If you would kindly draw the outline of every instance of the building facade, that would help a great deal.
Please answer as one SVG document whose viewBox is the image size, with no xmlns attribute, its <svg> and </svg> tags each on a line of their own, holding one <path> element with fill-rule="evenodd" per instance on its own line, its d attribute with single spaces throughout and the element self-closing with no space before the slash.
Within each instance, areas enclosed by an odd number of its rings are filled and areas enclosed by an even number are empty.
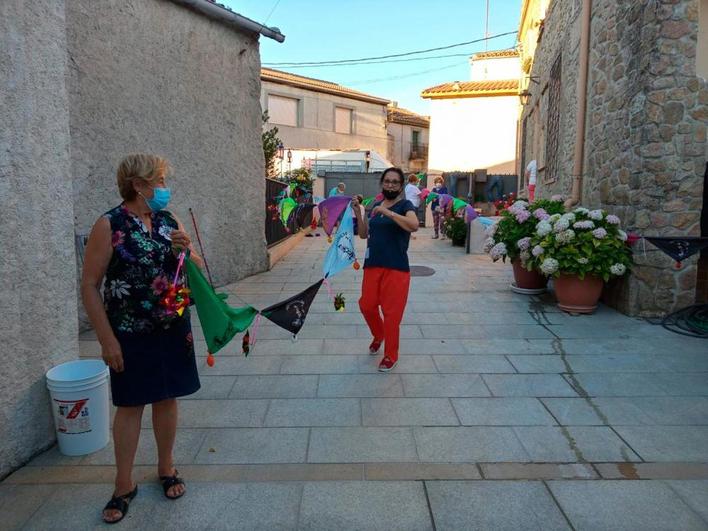
<svg viewBox="0 0 708 531">
<path fill-rule="evenodd" d="M 677 0 L 670 2 L 597 0 L 593 1 L 524 0 L 519 35 L 522 71 L 520 81 L 523 105 L 519 116 L 518 169 L 520 176 L 529 160 L 538 161 L 537 195 L 544 197 L 562 193 L 571 202 L 592 208 L 602 208 L 621 217 L 624 226 L 644 236 L 658 235 L 676 237 L 701 235 L 701 215 L 705 220 L 704 187 L 706 168 L 706 124 L 708 120 L 708 51 L 708 2 L 704 0 Z M 624 312 L 635 315 L 660 315 L 708 297 L 697 280 L 708 273 L 704 257 L 699 270 L 698 257 L 688 260 L 677 271 L 672 260 L 652 248 L 645 253 L 637 250 L 632 274 L 608 290 L 608 300 Z"/>
<path fill-rule="evenodd" d="M 387 125 L 388 143 L 387 158 L 396 166 L 401 167 L 405 173 L 427 171 L 430 120 L 428 116 L 423 116 L 398 106 L 396 102 L 391 102 L 388 107 L 387 114 Z"/>
<path fill-rule="evenodd" d="M 265 68 L 261 68 L 261 105 L 263 110 L 268 112 L 269 120 L 265 127 L 276 126 L 285 149 L 310 150 L 348 150 L 375 151 L 385 158 L 387 150 L 386 110 L 389 100 L 370 95 L 330 82 Z"/>
<path fill-rule="evenodd" d="M 430 135 L 428 169 L 429 174 L 458 171 L 470 172 L 476 170 L 486 169 L 488 173 L 512 174 L 516 167 L 515 154 L 515 144 L 518 107 L 518 54 L 513 49 L 476 54 L 470 58 L 472 80 L 451 82 L 425 89 L 420 96 L 431 100 Z"/>
<path fill-rule="evenodd" d="M 7 288 L 0 304 L 4 316 L 0 331 L 0 478 L 54 441 L 54 429 L 44 374 L 53 365 L 77 358 L 79 319 L 77 299 L 82 253 L 80 243 L 98 217 L 121 201 L 115 182 L 116 166 L 130 152 L 155 152 L 169 158 L 175 170 L 170 182 L 174 197 L 171 209 L 193 234 L 187 209 L 193 206 L 212 273 L 219 283 L 226 283 L 268 268 L 264 229 L 264 164 L 261 138 L 259 33 L 282 41 L 283 35 L 205 0 L 95 2 L 88 0 L 39 0 L 29 3 L 19 0 L 0 2 L 0 70 L 9 76 L 0 88 L 0 113 L 4 121 L 0 139 L 0 272 Z"/>
</svg>

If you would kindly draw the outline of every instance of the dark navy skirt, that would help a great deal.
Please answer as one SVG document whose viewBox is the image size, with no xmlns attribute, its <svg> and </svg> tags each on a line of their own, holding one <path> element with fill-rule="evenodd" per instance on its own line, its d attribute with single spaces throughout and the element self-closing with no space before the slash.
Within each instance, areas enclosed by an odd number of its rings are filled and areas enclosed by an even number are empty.
<svg viewBox="0 0 708 531">
<path fill-rule="evenodd" d="M 112 398 L 114 406 L 136 406 L 154 403 L 163 400 L 188 395 L 197 391 L 200 387 L 190 322 L 189 318 L 182 318 L 167 329 L 145 334 L 115 332 L 121 347 L 124 361 L 124 371 L 120 373 L 110 370 Z"/>
</svg>

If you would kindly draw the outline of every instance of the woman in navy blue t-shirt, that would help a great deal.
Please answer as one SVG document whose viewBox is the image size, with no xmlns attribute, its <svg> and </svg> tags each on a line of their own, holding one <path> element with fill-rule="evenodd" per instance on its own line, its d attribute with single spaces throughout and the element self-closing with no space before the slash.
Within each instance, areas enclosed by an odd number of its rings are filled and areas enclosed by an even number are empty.
<svg viewBox="0 0 708 531">
<path fill-rule="evenodd" d="M 373 338 L 368 351 L 374 356 L 384 342 L 384 356 L 379 365 L 379 371 L 388 372 L 395 366 L 398 360 L 400 325 L 406 305 L 410 281 L 409 263 L 407 253 L 411 233 L 418 230 L 419 224 L 415 207 L 403 196 L 404 184 L 404 175 L 401 169 L 394 167 L 385 170 L 380 178 L 384 200 L 374 203 L 368 222 L 360 213 L 356 199 L 352 201 L 359 228 L 359 236 L 364 239 L 368 238 L 362 287 L 362 295 L 359 301 L 361 311 L 371 331 Z"/>
</svg>

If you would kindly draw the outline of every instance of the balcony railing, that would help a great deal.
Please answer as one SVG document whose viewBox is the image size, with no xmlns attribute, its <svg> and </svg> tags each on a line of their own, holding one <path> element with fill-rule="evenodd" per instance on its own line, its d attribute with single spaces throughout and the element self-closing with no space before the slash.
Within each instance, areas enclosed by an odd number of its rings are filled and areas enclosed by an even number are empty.
<svg viewBox="0 0 708 531">
<path fill-rule="evenodd" d="M 428 155 L 428 144 L 417 143 L 419 144 L 411 144 L 410 152 L 409 156 L 409 160 L 427 159 Z"/>
</svg>

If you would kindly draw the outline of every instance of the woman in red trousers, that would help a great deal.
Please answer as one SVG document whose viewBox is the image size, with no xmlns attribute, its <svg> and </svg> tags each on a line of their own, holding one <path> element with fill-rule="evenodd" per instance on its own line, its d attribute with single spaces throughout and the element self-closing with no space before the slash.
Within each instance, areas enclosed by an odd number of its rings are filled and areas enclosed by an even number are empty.
<svg viewBox="0 0 708 531">
<path fill-rule="evenodd" d="M 390 372 L 398 362 L 400 326 L 408 296 L 410 276 L 407 252 L 411 233 L 418 230 L 419 224 L 414 205 L 404 197 L 404 175 L 401 169 L 394 167 L 385 170 L 381 176 L 380 182 L 382 187 L 383 200 L 375 202 L 368 220 L 360 214 L 357 199 L 352 200 L 359 228 L 359 236 L 364 239 L 368 238 L 361 297 L 358 304 L 374 338 L 368 350 L 374 356 L 384 343 L 384 356 L 379 365 L 379 372 Z"/>
</svg>

